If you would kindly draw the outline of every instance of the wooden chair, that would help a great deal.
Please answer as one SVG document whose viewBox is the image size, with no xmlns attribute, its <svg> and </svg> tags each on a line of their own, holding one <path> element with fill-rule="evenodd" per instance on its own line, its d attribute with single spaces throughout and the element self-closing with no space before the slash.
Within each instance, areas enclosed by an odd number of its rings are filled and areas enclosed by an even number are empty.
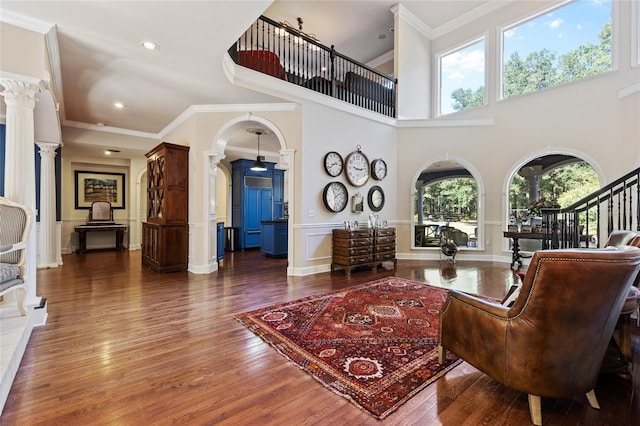
<svg viewBox="0 0 640 426">
<path fill-rule="evenodd" d="M 33 218 L 32 212 L 27 207 L 11 201 L 0 196 L 0 296 L 16 291 L 17 305 L 22 316 L 27 315 L 23 304 L 25 289 L 24 276 L 27 241 Z"/>
<path fill-rule="evenodd" d="M 592 249 L 548 250 L 534 253 L 517 298 L 510 307 L 451 290 L 440 317 L 439 352 L 441 363 L 449 350 L 494 379 L 514 389 L 529 394 L 529 405 L 532 422 L 537 425 L 542 424 L 541 397 L 562 398 L 585 394 L 592 408 L 599 408 L 594 391 L 602 363 L 626 297 L 640 269 L 640 248 L 625 246 L 620 248 Z"/>
</svg>

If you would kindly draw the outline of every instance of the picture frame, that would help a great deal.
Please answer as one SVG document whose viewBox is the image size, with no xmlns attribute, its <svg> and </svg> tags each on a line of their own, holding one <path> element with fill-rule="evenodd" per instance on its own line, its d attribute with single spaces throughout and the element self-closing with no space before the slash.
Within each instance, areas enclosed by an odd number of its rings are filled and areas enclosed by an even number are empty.
<svg viewBox="0 0 640 426">
<path fill-rule="evenodd" d="M 126 209 L 126 201 L 125 173 L 116 173 L 75 170 L 75 209 L 90 209 L 93 201 L 106 201 L 110 202 L 113 209 Z"/>
<path fill-rule="evenodd" d="M 512 224 L 508 225 L 508 232 L 519 232 L 518 225 L 516 224 Z"/>
<path fill-rule="evenodd" d="M 364 210 L 364 197 L 358 193 L 352 196 L 352 211 L 355 213 L 362 213 Z"/>
</svg>

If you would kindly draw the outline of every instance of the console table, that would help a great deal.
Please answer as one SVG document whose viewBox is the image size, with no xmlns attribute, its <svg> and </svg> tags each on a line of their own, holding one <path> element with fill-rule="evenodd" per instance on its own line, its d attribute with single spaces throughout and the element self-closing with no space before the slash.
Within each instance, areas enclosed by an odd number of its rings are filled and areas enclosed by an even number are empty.
<svg viewBox="0 0 640 426">
<path fill-rule="evenodd" d="M 123 243 L 124 239 L 124 234 L 127 229 L 127 225 L 114 224 L 112 225 L 80 225 L 75 227 L 74 230 L 79 234 L 79 247 L 76 253 L 84 253 L 90 251 L 113 250 L 126 250 Z M 87 250 L 86 245 L 86 234 L 92 232 L 115 232 L 115 248 L 104 248 Z"/>
<path fill-rule="evenodd" d="M 522 265 L 522 260 L 521 262 L 522 255 L 520 254 L 519 239 L 527 239 L 542 240 L 544 244 L 545 238 L 545 233 L 527 232 L 518 232 L 504 231 L 503 235 L 507 238 L 511 238 L 513 240 L 512 251 L 512 261 L 510 267 L 512 269 L 517 262 L 518 264 L 518 270 Z"/>
</svg>

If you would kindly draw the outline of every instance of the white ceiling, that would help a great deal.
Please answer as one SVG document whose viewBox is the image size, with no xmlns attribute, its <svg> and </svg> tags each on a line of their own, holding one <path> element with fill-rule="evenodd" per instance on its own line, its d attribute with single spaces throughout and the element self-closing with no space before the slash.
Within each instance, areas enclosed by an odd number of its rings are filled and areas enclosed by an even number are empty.
<svg viewBox="0 0 640 426">
<path fill-rule="evenodd" d="M 314 35 L 325 45 L 335 45 L 336 50 L 361 62 L 367 63 L 393 50 L 393 15 L 390 10 L 398 0 L 344 1 L 317 0 L 313 1 L 278 0 L 274 1 L 86 1 L 19 1 L 3 0 L 0 4 L 0 20 L 16 25 L 43 28 L 44 24 L 56 26 L 60 66 L 54 73 L 61 83 L 61 119 L 64 126 L 97 128 L 97 123 L 131 132 L 156 135 L 191 105 L 209 105 L 276 102 L 283 101 L 267 95 L 232 85 L 224 75 L 222 61 L 228 48 L 261 13 L 278 22 L 286 21 L 297 27 L 297 17 L 303 18 L 303 32 Z M 414 0 L 401 3 L 431 30 L 448 28 L 466 14 L 494 8 L 508 2 L 501 0 Z M 160 50 L 149 51 L 140 47 L 143 40 L 152 40 L 159 44 Z M 266 150 L 278 148 L 265 136 Z M 119 110 L 113 106 L 116 101 L 124 102 L 126 108 Z M 247 134 L 238 137 L 253 141 L 256 136 Z"/>
</svg>

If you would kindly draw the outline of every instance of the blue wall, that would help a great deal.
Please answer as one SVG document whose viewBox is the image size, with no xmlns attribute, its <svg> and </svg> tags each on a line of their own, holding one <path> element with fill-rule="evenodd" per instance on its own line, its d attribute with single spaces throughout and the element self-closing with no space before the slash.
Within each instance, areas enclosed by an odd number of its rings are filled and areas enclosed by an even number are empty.
<svg viewBox="0 0 640 426">
<path fill-rule="evenodd" d="M 55 166 L 56 202 L 56 221 L 61 221 L 61 148 L 56 149 Z M 5 154 L 6 144 L 5 140 L 6 130 L 6 125 L 0 123 L 0 196 L 4 196 Z M 41 165 L 40 156 L 38 153 L 39 149 L 37 145 L 34 147 L 36 183 L 36 208 L 39 212 L 40 206 L 40 175 Z M 39 214 L 35 220 L 40 221 Z"/>
</svg>

